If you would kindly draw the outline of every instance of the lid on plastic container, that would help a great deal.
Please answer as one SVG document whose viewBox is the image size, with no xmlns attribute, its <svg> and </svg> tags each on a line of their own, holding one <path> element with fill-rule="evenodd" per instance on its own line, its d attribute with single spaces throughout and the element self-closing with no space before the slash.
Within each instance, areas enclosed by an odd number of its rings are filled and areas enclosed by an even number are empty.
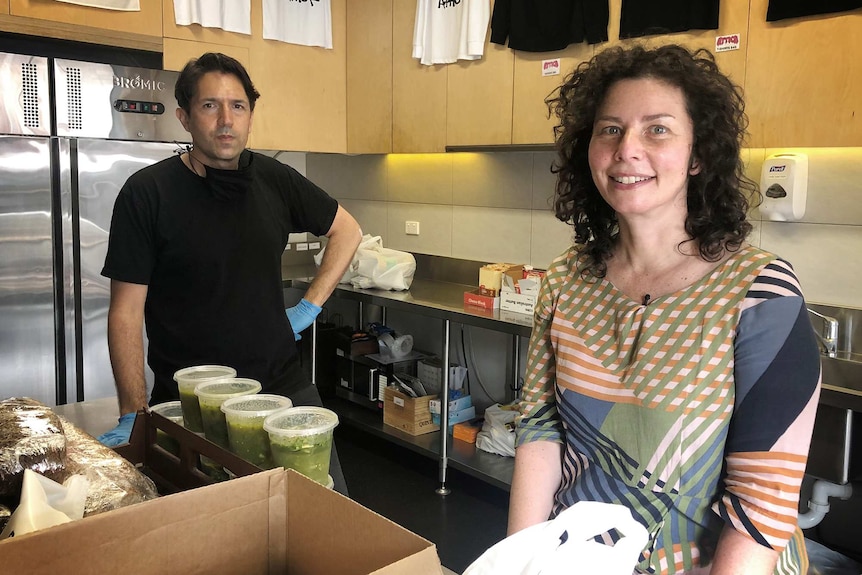
<svg viewBox="0 0 862 575">
<path fill-rule="evenodd" d="M 255 394 L 261 390 L 262 387 L 259 381 L 247 378 L 222 378 L 215 380 L 201 383 L 196 386 L 194 392 L 200 399 L 224 401 L 233 397 Z"/>
<path fill-rule="evenodd" d="M 225 414 L 242 418 L 258 418 L 267 416 L 279 410 L 292 407 L 292 402 L 288 397 L 272 394 L 255 394 L 245 396 L 233 397 L 225 401 L 220 408 Z"/>
<path fill-rule="evenodd" d="M 291 407 L 274 413 L 264 420 L 264 429 L 268 432 L 276 435 L 295 436 L 317 435 L 334 429 L 338 424 L 338 415 L 327 408 L 313 406 Z"/>
<path fill-rule="evenodd" d="M 163 403 L 151 407 L 150 411 L 154 412 L 178 424 L 183 425 L 183 418 L 181 405 L 181 401 L 171 401 Z"/>
<path fill-rule="evenodd" d="M 214 365 L 201 365 L 184 368 L 176 371 L 173 377 L 174 381 L 187 380 L 205 380 L 224 377 L 235 377 L 237 372 L 234 368 L 226 366 Z"/>
</svg>

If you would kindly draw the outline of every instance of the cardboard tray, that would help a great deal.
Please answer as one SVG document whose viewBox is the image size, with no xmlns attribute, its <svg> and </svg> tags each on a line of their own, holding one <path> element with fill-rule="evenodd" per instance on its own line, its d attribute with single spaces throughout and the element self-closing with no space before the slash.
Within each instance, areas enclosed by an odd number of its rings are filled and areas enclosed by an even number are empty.
<svg viewBox="0 0 862 575">
<path fill-rule="evenodd" d="M 0 542 L 0 563 L 3 573 L 37 575 L 131 574 L 142 575 L 182 574 L 187 575 L 301 575 L 322 574 L 361 575 L 440 575 L 442 571 L 434 544 L 291 470 L 276 469 L 152 500 Z"/>
<path fill-rule="evenodd" d="M 235 476 L 239 477 L 261 472 L 260 468 L 248 462 L 225 449 L 186 429 L 182 426 L 154 412 L 138 411 L 129 444 L 113 448 L 118 454 L 137 466 L 142 472 L 152 479 L 161 495 L 165 495 L 212 484 L 216 481 L 198 468 L 199 455 L 207 457 L 223 467 Z M 157 430 L 161 430 L 176 441 L 179 446 L 179 456 L 172 454 L 157 443 Z"/>
</svg>

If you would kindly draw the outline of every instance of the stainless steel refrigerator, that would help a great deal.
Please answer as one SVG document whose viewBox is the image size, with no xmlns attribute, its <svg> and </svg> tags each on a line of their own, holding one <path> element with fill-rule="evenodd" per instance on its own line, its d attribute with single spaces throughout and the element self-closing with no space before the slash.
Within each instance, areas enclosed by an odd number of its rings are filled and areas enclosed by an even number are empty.
<svg viewBox="0 0 862 575">
<path fill-rule="evenodd" d="M 0 53 L 0 397 L 27 396 L 52 405 L 116 395 L 107 348 L 107 317 L 110 281 L 100 275 L 104 262 L 114 201 L 125 180 L 136 171 L 175 153 L 190 140 L 174 114 L 176 107 L 173 91 L 177 74 L 172 72 Z"/>
</svg>

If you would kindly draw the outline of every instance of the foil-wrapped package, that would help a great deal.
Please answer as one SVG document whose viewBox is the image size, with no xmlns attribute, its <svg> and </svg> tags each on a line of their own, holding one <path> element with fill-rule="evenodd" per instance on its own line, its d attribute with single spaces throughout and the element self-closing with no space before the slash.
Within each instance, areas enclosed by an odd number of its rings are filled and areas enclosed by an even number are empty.
<svg viewBox="0 0 862 575">
<path fill-rule="evenodd" d="M 20 497 L 24 469 L 30 469 L 61 483 L 65 474 L 66 438 L 59 418 L 49 407 L 29 398 L 12 398 L 0 401 L 0 497 L 16 500 Z"/>
<path fill-rule="evenodd" d="M 158 497 L 157 489 L 152 481 L 128 461 L 65 419 L 60 417 L 67 440 L 66 453 L 66 476 L 77 474 L 85 476 L 90 484 L 84 511 L 84 516 L 96 514 Z"/>
</svg>

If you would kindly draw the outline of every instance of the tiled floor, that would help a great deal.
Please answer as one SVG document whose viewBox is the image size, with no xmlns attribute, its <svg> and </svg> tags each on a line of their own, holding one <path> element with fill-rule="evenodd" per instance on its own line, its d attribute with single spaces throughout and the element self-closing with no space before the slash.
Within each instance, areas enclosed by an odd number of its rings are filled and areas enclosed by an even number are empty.
<svg viewBox="0 0 862 575">
<path fill-rule="evenodd" d="M 452 492 L 443 498 L 434 492 L 439 485 L 437 478 L 437 461 L 417 454 L 348 426 L 340 426 L 336 433 L 336 444 L 351 498 L 436 544 L 442 564 L 459 574 L 490 546 L 505 537 L 509 493 L 451 469 L 447 483 Z"/>
</svg>

